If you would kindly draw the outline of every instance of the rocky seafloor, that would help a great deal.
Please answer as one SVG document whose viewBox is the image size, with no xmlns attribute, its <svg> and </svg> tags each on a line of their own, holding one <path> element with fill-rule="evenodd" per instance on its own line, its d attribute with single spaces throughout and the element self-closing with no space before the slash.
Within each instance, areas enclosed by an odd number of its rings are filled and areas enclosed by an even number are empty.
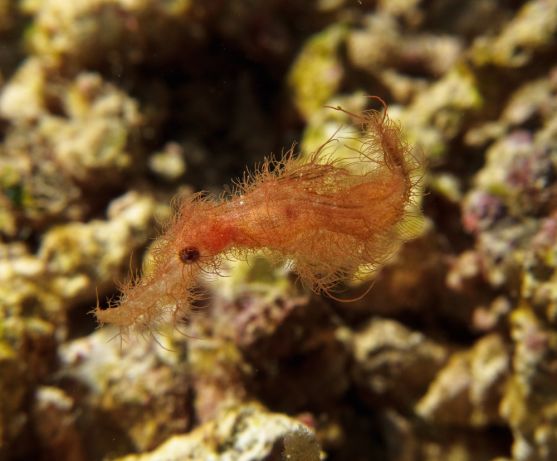
<svg viewBox="0 0 557 461">
<path fill-rule="evenodd" d="M 0 460 L 215 460 L 555 461 L 557 453 L 557 0 L 306 0 L 0 0 Z M 97 326 L 89 310 L 118 292 L 118 283 L 139 267 L 148 245 L 171 214 L 170 201 L 175 194 L 206 190 L 218 193 L 247 167 L 298 142 L 302 152 L 311 152 L 339 128 L 339 113 L 324 107 L 330 105 L 357 112 L 374 105 L 367 95 L 378 95 L 389 104 L 389 115 L 400 123 L 408 141 L 425 159 L 422 232 L 375 274 L 371 291 L 362 299 L 347 303 L 312 294 L 284 270 L 259 257 L 228 263 L 225 276 L 206 280 L 207 300 L 182 327 L 120 338 L 116 329 Z M 366 286 L 347 285 L 341 297 L 357 297 Z"/>
</svg>

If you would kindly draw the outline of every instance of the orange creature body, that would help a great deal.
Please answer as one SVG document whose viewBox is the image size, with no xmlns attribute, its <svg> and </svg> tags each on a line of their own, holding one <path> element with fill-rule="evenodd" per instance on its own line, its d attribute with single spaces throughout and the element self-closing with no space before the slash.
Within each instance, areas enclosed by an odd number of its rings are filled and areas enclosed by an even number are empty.
<svg viewBox="0 0 557 461">
<path fill-rule="evenodd" d="M 113 323 L 123 328 L 149 327 L 168 317 L 179 319 L 187 315 L 195 295 L 196 280 L 202 272 L 218 271 L 223 256 L 233 255 L 241 257 L 252 251 L 264 251 L 276 260 L 289 260 L 301 279 L 317 291 L 328 291 L 335 283 L 363 267 L 373 270 L 382 263 L 408 238 L 404 225 L 412 199 L 416 194 L 418 183 L 412 176 L 419 163 L 402 138 L 399 126 L 390 121 L 386 114 L 371 110 L 361 115 L 349 114 L 362 124 L 360 147 L 351 160 L 335 160 L 325 152 L 339 140 L 332 138 L 306 161 L 295 159 L 291 151 L 280 161 L 265 161 L 257 171 L 246 176 L 229 197 L 218 198 L 197 194 L 182 200 L 172 223 L 156 243 L 152 270 L 142 278 L 124 287 L 117 307 L 94 310 L 100 323 Z"/>
</svg>

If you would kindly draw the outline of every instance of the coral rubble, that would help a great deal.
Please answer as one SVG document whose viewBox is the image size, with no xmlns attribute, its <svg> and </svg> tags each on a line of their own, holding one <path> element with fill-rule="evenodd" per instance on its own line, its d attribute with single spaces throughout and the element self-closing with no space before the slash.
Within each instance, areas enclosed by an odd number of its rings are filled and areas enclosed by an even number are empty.
<svg viewBox="0 0 557 461">
<path fill-rule="evenodd" d="M 321 0 L 310 2 L 274 1 L 161 0 L 0 0 L 0 385 L 0 460 L 224 460 L 554 461 L 557 456 L 557 65 L 557 1 Z M 389 117 L 399 123 L 423 168 L 414 175 L 426 193 L 414 199 L 414 218 L 405 223 L 416 239 L 408 243 L 370 280 L 355 275 L 329 297 L 313 295 L 293 279 L 289 265 L 278 266 L 261 255 L 224 262 L 222 273 L 204 275 L 194 312 L 174 329 L 162 325 L 133 336 L 96 325 L 90 310 L 118 296 L 118 282 L 150 268 L 151 239 L 174 211 L 170 197 L 200 190 L 219 191 L 247 166 L 300 141 L 299 156 L 309 155 L 334 135 L 344 139 L 349 149 L 330 146 L 330 156 L 348 158 L 358 112 L 384 109 L 372 94 L 386 100 Z"/>
</svg>

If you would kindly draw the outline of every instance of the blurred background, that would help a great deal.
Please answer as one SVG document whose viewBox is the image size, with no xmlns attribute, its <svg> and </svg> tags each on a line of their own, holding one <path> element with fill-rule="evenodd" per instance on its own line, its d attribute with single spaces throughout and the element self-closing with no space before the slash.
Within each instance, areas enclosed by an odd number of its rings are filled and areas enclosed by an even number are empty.
<svg viewBox="0 0 557 461">
<path fill-rule="evenodd" d="M 217 460 L 554 461 L 557 457 L 557 0 L 0 0 L 0 460 Z M 279 155 L 296 143 L 300 155 L 310 154 L 349 120 L 326 104 L 356 112 L 379 107 L 368 95 L 379 95 L 424 163 L 424 195 L 416 200 L 425 215 L 423 230 L 367 282 L 374 286 L 364 298 L 347 304 L 311 294 L 286 270 L 258 256 L 226 264 L 224 276 L 202 282 L 209 297 L 180 328 L 120 338 L 116 329 L 98 327 L 89 310 L 118 293 L 118 283 L 140 268 L 146 249 L 172 214 L 171 197 L 203 190 L 217 194 L 269 154 Z M 356 297 L 368 286 L 348 281 L 340 297 Z"/>
</svg>

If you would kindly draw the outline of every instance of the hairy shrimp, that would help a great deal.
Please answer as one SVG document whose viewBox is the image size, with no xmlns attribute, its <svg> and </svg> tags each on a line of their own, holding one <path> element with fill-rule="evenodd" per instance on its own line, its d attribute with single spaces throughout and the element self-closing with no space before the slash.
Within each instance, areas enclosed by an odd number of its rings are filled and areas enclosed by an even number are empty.
<svg viewBox="0 0 557 461">
<path fill-rule="evenodd" d="M 297 159 L 291 150 L 279 160 L 268 159 L 257 169 L 243 177 L 228 196 L 216 197 L 201 193 L 179 200 L 176 214 L 165 232 L 156 240 L 152 268 L 148 274 L 122 287 L 119 301 L 107 309 L 95 308 L 98 322 L 115 324 L 124 329 L 150 328 L 170 319 L 177 321 L 187 315 L 196 299 L 196 282 L 203 272 L 218 272 L 224 257 L 241 257 L 253 251 L 262 251 L 277 261 L 289 260 L 293 269 L 305 283 L 316 291 L 330 293 L 331 286 L 359 270 L 373 271 L 398 249 L 402 242 L 410 237 L 404 226 L 413 200 L 419 192 L 419 182 L 415 173 L 421 164 L 404 140 L 399 125 L 389 119 L 385 103 L 377 97 L 384 106 L 384 112 L 372 110 L 359 114 L 345 112 L 360 125 L 359 144 L 351 160 L 335 160 L 330 152 L 342 139 L 334 136 L 306 160 Z"/>
</svg>

